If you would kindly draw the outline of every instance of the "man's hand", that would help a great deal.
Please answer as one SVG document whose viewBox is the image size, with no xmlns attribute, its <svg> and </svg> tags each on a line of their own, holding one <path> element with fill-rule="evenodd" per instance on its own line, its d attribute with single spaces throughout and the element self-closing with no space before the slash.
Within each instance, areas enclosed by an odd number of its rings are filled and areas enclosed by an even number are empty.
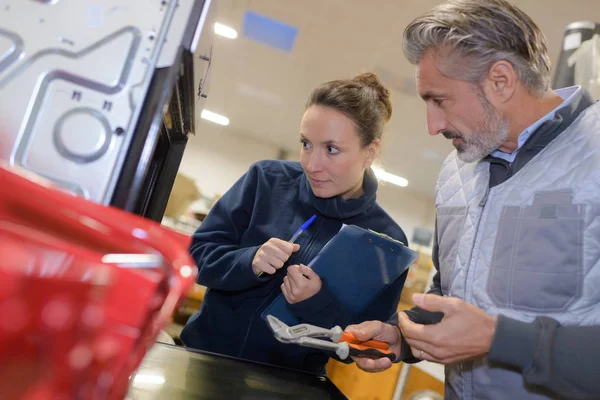
<svg viewBox="0 0 600 400">
<path fill-rule="evenodd" d="M 300 246 L 297 244 L 293 244 L 277 238 L 271 238 L 259 248 L 253 259 L 252 265 L 252 269 L 255 274 L 258 275 L 262 272 L 272 275 L 285 264 L 293 252 L 299 251 Z"/>
<path fill-rule="evenodd" d="M 429 325 L 422 325 L 412 322 L 405 313 L 399 313 L 399 325 L 405 341 L 410 345 L 413 356 L 420 359 L 445 364 L 450 364 L 476 358 L 488 353 L 496 328 L 497 318 L 490 316 L 475 306 L 459 299 L 426 294 L 414 294 L 413 299 L 415 305 L 428 311 L 445 313 L 442 321 L 437 324 Z"/>
<path fill-rule="evenodd" d="M 287 275 L 284 279 L 281 289 L 286 301 L 290 304 L 298 303 L 311 297 L 318 293 L 321 290 L 322 282 L 318 274 L 317 274 L 309 267 L 302 265 L 293 265 L 287 267 Z"/>
<path fill-rule="evenodd" d="M 369 321 L 356 325 L 350 325 L 346 328 L 345 332 L 352 334 L 358 341 L 376 340 L 384 342 L 389 344 L 389 350 L 393 352 L 397 358 L 400 354 L 400 350 L 401 340 L 400 333 L 396 327 L 379 321 Z M 367 372 L 380 372 L 389 368 L 394 364 L 388 358 L 374 359 L 359 357 L 352 357 L 358 367 Z"/>
</svg>

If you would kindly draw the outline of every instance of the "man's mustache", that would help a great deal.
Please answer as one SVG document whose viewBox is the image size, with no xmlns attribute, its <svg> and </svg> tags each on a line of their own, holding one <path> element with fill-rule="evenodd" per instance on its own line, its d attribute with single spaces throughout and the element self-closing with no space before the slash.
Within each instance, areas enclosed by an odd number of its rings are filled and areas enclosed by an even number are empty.
<svg viewBox="0 0 600 400">
<path fill-rule="evenodd" d="M 441 132 L 445 138 L 450 140 L 453 139 L 463 139 L 462 135 L 459 134 L 459 133 L 447 130 Z"/>
</svg>

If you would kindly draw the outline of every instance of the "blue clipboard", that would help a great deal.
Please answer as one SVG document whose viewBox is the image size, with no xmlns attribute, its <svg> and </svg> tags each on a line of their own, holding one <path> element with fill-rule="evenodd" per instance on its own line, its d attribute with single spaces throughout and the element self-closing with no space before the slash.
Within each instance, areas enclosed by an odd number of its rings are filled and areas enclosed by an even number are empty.
<svg viewBox="0 0 600 400">
<path fill-rule="evenodd" d="M 327 284 L 330 290 L 342 305 L 354 315 L 359 315 L 371 302 L 379 294 L 397 279 L 414 263 L 418 256 L 417 252 L 408 248 L 404 244 L 385 235 L 353 225 L 345 225 L 321 250 L 309 265 Z M 289 308 L 285 297 L 281 294 L 262 312 L 261 317 L 265 320 L 267 315 L 271 314 L 290 326 L 300 323 Z"/>
</svg>

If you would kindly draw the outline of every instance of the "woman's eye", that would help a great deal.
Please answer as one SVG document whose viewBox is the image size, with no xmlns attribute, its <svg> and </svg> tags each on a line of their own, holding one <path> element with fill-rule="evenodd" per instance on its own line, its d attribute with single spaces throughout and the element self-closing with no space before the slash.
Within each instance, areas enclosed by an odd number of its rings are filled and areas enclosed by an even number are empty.
<svg viewBox="0 0 600 400">
<path fill-rule="evenodd" d="M 331 154 L 337 154 L 339 153 L 339 149 L 335 148 L 337 147 L 331 146 L 327 146 L 328 152 Z"/>
<path fill-rule="evenodd" d="M 303 149 L 307 149 L 310 148 L 310 144 L 306 141 L 305 140 L 301 140 L 301 145 Z"/>
</svg>

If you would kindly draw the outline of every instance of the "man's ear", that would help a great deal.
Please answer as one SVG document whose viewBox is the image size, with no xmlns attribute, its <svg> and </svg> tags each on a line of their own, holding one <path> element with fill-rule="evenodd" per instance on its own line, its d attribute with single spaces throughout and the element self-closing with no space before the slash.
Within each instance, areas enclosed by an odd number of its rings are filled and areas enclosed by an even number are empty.
<svg viewBox="0 0 600 400">
<path fill-rule="evenodd" d="M 499 60 L 491 66 L 482 84 L 485 95 L 492 105 L 497 106 L 510 100 L 516 91 L 519 80 L 518 74 L 516 72 L 511 63 L 505 60 Z"/>
</svg>

